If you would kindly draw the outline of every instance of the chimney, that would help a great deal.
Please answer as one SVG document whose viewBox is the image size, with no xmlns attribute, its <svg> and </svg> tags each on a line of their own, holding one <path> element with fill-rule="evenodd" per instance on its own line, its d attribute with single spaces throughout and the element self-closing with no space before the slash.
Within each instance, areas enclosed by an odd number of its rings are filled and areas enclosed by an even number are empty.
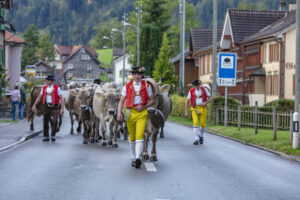
<svg viewBox="0 0 300 200">
<path fill-rule="evenodd" d="M 285 0 L 281 0 L 279 8 L 279 11 L 286 11 L 287 4 L 286 4 Z"/>
<path fill-rule="evenodd" d="M 289 12 L 294 11 L 296 11 L 297 7 L 296 5 L 296 1 L 293 1 L 291 0 L 289 4 Z"/>
</svg>

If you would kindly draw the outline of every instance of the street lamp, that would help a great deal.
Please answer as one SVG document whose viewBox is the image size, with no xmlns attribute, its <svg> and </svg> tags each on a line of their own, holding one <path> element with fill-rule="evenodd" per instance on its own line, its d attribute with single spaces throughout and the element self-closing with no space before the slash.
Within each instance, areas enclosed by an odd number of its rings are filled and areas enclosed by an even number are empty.
<svg viewBox="0 0 300 200">
<path fill-rule="evenodd" d="M 123 20 L 123 31 L 120 30 L 115 28 L 112 28 L 112 32 L 118 32 L 122 33 L 123 45 L 123 74 L 122 72 L 123 76 L 122 84 L 124 87 L 125 83 L 125 61 L 126 45 L 126 40 L 125 36 L 126 30 L 126 26 L 132 25 L 126 22 L 126 16 L 127 16 L 125 12 L 124 11 Z"/>
</svg>

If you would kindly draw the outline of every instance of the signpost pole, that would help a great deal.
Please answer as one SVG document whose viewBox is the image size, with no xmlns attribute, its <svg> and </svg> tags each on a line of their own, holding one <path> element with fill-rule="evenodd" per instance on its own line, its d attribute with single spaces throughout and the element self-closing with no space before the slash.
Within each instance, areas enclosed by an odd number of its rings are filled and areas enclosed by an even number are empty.
<svg viewBox="0 0 300 200">
<path fill-rule="evenodd" d="M 228 111 L 227 100 L 228 92 L 228 88 L 229 87 L 225 86 L 225 99 L 224 114 L 224 126 L 226 127 L 228 123 Z"/>
</svg>

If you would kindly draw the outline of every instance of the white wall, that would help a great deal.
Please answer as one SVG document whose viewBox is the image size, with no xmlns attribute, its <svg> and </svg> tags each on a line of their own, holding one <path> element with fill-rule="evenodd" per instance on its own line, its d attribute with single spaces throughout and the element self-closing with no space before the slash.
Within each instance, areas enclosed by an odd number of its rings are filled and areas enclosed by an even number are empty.
<svg viewBox="0 0 300 200">
<path fill-rule="evenodd" d="M 114 82 L 119 83 L 117 84 L 122 84 L 123 79 L 122 74 L 120 77 L 120 71 L 124 70 L 123 69 L 123 56 L 117 59 L 118 60 L 113 61 L 114 75 L 113 73 L 114 78 Z M 130 71 L 132 67 L 132 66 L 128 61 L 129 56 L 128 53 L 125 57 L 125 69 L 126 71 Z M 125 76 L 125 82 L 128 82 L 127 76 Z"/>
</svg>

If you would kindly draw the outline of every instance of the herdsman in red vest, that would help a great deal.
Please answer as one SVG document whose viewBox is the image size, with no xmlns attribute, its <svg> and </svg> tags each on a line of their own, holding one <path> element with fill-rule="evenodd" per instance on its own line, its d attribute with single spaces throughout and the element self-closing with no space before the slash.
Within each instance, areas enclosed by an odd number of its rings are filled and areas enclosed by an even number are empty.
<svg viewBox="0 0 300 200">
<path fill-rule="evenodd" d="M 210 91 L 205 87 L 201 86 L 201 82 L 200 80 L 196 80 L 192 83 L 194 87 L 189 91 L 185 105 L 185 117 L 189 116 L 188 115 L 187 111 L 188 107 L 188 104 L 191 103 L 191 108 L 193 123 L 193 129 L 195 140 L 193 144 L 196 145 L 203 144 L 204 139 L 203 138 L 204 131 L 206 122 L 207 108 L 207 104 L 210 100 Z M 200 127 L 198 127 L 199 125 L 199 120 L 200 122 Z"/>
<path fill-rule="evenodd" d="M 32 108 L 33 112 L 35 112 L 36 108 L 36 106 L 40 101 L 42 98 L 43 108 L 43 122 L 44 136 L 43 141 L 48 143 L 49 139 L 49 121 L 50 123 L 52 117 L 51 130 L 51 141 L 56 141 L 55 137 L 57 124 L 59 113 L 62 114 L 64 113 L 64 103 L 61 90 L 59 86 L 55 84 L 53 84 L 54 79 L 55 80 L 53 75 L 48 75 L 46 79 L 46 81 L 47 85 L 43 86 L 43 87 L 41 91 Z M 59 103 L 61 103 L 61 108 L 59 111 Z"/>
<path fill-rule="evenodd" d="M 146 68 L 142 67 L 134 67 L 131 72 L 133 77 L 133 81 L 131 81 L 124 86 L 118 108 L 117 118 L 120 122 L 122 119 L 122 109 L 126 100 L 126 108 L 124 116 L 127 123 L 127 129 L 128 127 L 130 145 L 133 156 L 131 166 L 139 169 L 142 163 L 141 156 L 143 150 L 144 140 L 144 133 L 148 114 L 147 109 L 149 107 L 154 103 L 154 97 L 150 85 L 144 80 L 141 79 Z"/>
</svg>

